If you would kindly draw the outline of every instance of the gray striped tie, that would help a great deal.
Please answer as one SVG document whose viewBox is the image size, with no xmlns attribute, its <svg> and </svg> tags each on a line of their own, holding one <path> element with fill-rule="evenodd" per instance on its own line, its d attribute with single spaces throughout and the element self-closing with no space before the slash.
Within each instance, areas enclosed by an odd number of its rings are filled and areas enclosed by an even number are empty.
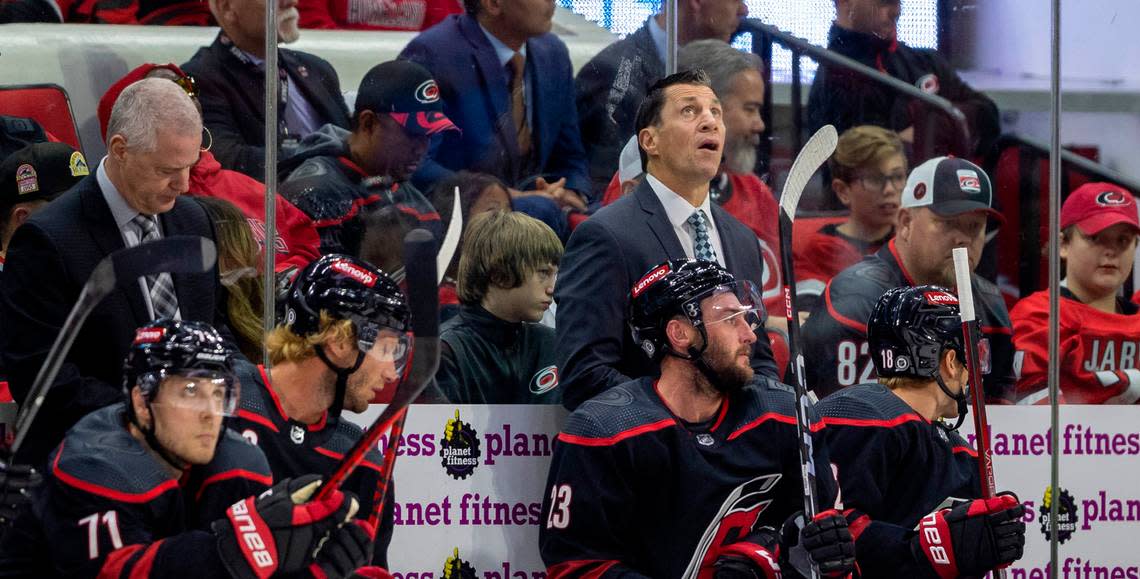
<svg viewBox="0 0 1140 579">
<path fill-rule="evenodd" d="M 147 284 L 155 318 L 173 318 L 177 312 L 178 306 L 171 276 L 167 271 L 156 275 L 147 276 Z M 139 231 L 142 244 L 160 238 L 156 223 L 152 218 L 142 214 L 138 214 L 131 221 Z"/>
</svg>

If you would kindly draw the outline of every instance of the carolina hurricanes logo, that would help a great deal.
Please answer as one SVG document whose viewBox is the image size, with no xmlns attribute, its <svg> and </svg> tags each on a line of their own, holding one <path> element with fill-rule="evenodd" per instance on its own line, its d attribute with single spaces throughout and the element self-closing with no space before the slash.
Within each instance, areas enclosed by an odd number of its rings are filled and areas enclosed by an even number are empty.
<svg viewBox="0 0 1140 579">
<path fill-rule="evenodd" d="M 925 183 L 919 183 L 914 187 L 913 195 L 915 200 L 920 200 L 924 198 L 927 192 L 927 188 Z"/>
<path fill-rule="evenodd" d="M 331 269 L 354 279 L 367 287 L 373 287 L 378 278 L 373 274 L 347 261 L 336 261 L 331 265 Z"/>
<path fill-rule="evenodd" d="M 133 344 L 135 345 L 159 342 L 165 334 L 165 328 L 143 328 L 138 330 L 137 331 Z"/>
<path fill-rule="evenodd" d="M 764 268 L 762 278 L 762 299 L 766 302 L 780 297 L 782 282 L 780 275 L 780 265 L 777 256 L 771 248 L 764 240 L 760 239 L 759 242 L 761 256 L 764 264 Z"/>
<path fill-rule="evenodd" d="M 977 173 L 972 170 L 958 170 L 957 175 L 960 187 L 963 192 L 974 194 L 981 193 L 981 181 Z"/>
<path fill-rule="evenodd" d="M 429 79 L 420 84 L 415 91 L 415 99 L 421 103 L 429 104 L 439 101 L 439 89 L 437 84 L 433 79 Z"/>
<path fill-rule="evenodd" d="M 940 83 L 938 77 L 933 74 L 928 74 L 919 78 L 915 83 L 918 88 L 924 92 L 930 94 L 938 94 L 940 89 Z"/>
<path fill-rule="evenodd" d="M 552 390 L 557 387 L 559 383 L 558 374 L 558 369 L 556 365 L 551 365 L 542 369 L 533 376 L 530 382 L 530 391 L 535 394 L 543 394 Z"/>
<path fill-rule="evenodd" d="M 958 305 L 959 301 L 954 295 L 944 292 L 932 291 L 934 292 L 924 292 L 924 297 L 929 304 L 936 305 Z"/>
<path fill-rule="evenodd" d="M 1120 191 L 1112 190 L 1107 190 L 1098 194 L 1096 198 L 1096 203 L 1101 206 L 1105 207 L 1120 206 L 1124 206 L 1129 204 L 1130 198 Z"/>
<path fill-rule="evenodd" d="M 753 531 L 759 517 L 772 502 L 774 497 L 773 489 L 783 476 L 780 474 L 771 474 L 758 477 L 742 484 L 733 490 L 722 504 L 719 511 L 706 528 L 699 544 L 683 576 L 686 579 L 709 579 L 713 576 L 715 560 L 720 549 L 724 546 L 740 540 Z"/>
<path fill-rule="evenodd" d="M 665 264 L 648 273 L 640 280 L 636 283 L 632 291 L 632 297 L 636 298 L 642 293 L 651 285 L 662 279 L 670 270 L 669 265 Z"/>
</svg>

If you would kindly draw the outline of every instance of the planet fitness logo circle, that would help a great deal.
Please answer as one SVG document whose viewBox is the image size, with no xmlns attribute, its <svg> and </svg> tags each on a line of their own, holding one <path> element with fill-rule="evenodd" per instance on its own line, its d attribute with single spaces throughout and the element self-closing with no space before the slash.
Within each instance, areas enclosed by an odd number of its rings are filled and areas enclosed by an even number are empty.
<svg viewBox="0 0 1140 579">
<path fill-rule="evenodd" d="M 471 425 L 462 421 L 458 410 L 456 410 L 455 417 L 447 422 L 440 449 L 441 463 L 446 473 L 456 480 L 465 479 L 471 475 L 479 464 L 481 456 L 480 443 L 477 433 Z"/>
</svg>

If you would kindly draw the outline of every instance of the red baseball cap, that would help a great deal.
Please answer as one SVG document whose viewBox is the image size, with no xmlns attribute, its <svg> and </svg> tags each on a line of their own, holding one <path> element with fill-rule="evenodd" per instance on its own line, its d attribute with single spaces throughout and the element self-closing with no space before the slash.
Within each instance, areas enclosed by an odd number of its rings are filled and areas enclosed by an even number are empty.
<svg viewBox="0 0 1140 579">
<path fill-rule="evenodd" d="M 1060 216 L 1060 227 L 1064 229 L 1076 224 L 1084 235 L 1095 235 L 1107 228 L 1119 223 L 1125 223 L 1140 232 L 1140 217 L 1135 199 L 1129 191 L 1116 185 L 1102 182 L 1092 182 L 1083 185 L 1074 190 L 1064 202 Z"/>
</svg>

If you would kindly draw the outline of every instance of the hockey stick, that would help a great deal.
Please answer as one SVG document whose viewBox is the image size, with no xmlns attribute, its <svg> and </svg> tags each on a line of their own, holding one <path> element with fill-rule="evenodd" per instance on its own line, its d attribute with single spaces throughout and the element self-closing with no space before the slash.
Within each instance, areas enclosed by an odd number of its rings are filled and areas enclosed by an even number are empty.
<svg viewBox="0 0 1140 579">
<path fill-rule="evenodd" d="M 394 422 L 389 433 L 389 442 L 383 456 L 383 461 L 373 500 L 372 511 L 367 519 L 374 528 L 378 528 L 384 503 L 390 483 L 407 414 L 406 408 Z M 453 208 L 444 240 L 436 257 L 437 285 L 442 282 L 446 271 L 456 253 L 463 224 L 463 217 L 461 211 L 459 187 L 455 187 Z"/>
<path fill-rule="evenodd" d="M 22 444 L 42 404 L 47 393 L 85 320 L 99 303 L 117 287 L 144 277 L 164 272 L 177 273 L 205 273 L 215 266 L 216 248 L 213 241 L 203 237 L 183 235 L 168 237 L 118 250 L 103 258 L 96 266 L 60 330 L 40 369 L 25 401 L 25 407 L 17 419 L 14 440 L 8 451 L 10 456 L 15 456 Z"/>
<path fill-rule="evenodd" d="M 833 153 L 837 144 L 838 137 L 835 127 L 826 124 L 816 132 L 802 148 L 794 161 L 784 185 L 780 200 L 779 231 L 781 242 L 781 266 L 784 282 L 785 303 L 788 326 L 789 350 L 792 361 L 793 383 L 797 399 L 796 410 L 796 429 L 799 445 L 805 521 L 811 521 L 818 512 L 816 500 L 816 477 L 808 407 L 810 403 L 804 372 L 804 360 L 799 340 L 800 331 L 796 296 L 792 241 L 793 226 L 798 204 L 805 187 L 814 174 Z M 811 573 L 812 579 L 819 579 L 818 569 L 812 564 Z"/>
<path fill-rule="evenodd" d="M 438 287 L 434 238 L 427 230 L 416 229 L 406 234 L 404 259 L 407 275 L 407 291 L 411 308 L 413 331 L 415 339 L 411 367 L 406 378 L 386 408 L 346 455 L 334 472 L 322 486 L 315 500 L 327 499 L 356 468 L 369 450 L 375 446 L 384 432 L 403 416 L 406 409 L 420 394 L 434 376 L 439 364 L 439 351 Z"/>
<path fill-rule="evenodd" d="M 981 484 L 982 498 L 992 498 L 996 493 L 996 488 L 985 403 L 983 382 L 977 345 L 981 337 L 975 323 L 976 318 L 973 298 L 971 277 L 967 249 L 959 247 L 952 250 L 965 351 L 965 361 L 968 372 L 968 382 L 975 429 L 975 437 L 978 454 L 978 465 Z M 1007 572 L 1003 569 L 996 572 L 997 577 L 1005 578 Z"/>
</svg>

